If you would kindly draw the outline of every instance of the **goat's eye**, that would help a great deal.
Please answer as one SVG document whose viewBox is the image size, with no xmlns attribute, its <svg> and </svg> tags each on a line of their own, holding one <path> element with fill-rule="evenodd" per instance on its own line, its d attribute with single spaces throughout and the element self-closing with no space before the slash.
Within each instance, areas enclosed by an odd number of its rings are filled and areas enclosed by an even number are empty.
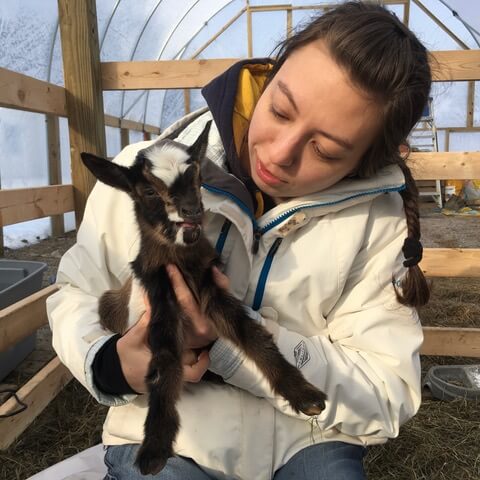
<svg viewBox="0 0 480 480">
<path fill-rule="evenodd" d="M 156 195 L 156 191 L 152 188 L 146 188 L 144 191 L 144 195 L 148 197 L 151 197 Z"/>
</svg>

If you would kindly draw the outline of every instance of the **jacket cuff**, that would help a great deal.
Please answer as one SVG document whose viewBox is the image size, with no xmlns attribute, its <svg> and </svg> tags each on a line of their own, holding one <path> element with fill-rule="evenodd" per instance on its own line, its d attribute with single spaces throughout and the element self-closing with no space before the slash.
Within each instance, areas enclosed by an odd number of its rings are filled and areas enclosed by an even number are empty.
<svg viewBox="0 0 480 480">
<path fill-rule="evenodd" d="M 129 403 L 138 396 L 134 394 L 114 395 L 108 394 L 102 391 L 96 386 L 94 376 L 93 365 L 96 355 L 106 342 L 108 342 L 115 334 L 102 336 L 98 341 L 93 344 L 89 350 L 85 359 L 84 368 L 86 385 L 89 391 L 92 395 L 100 404 L 111 407 L 112 406 L 120 406 Z"/>
<path fill-rule="evenodd" d="M 105 393 L 113 395 L 134 394 L 139 394 L 131 388 L 125 378 L 117 350 L 117 343 L 121 336 L 120 334 L 116 334 L 108 339 L 102 346 L 95 356 L 92 366 L 93 376 L 94 382 L 99 389 Z"/>
</svg>

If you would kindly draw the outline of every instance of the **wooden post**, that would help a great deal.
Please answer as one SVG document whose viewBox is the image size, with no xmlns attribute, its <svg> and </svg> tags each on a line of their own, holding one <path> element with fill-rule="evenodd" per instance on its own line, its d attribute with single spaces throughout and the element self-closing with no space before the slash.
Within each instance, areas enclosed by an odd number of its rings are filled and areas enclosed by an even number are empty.
<svg viewBox="0 0 480 480">
<path fill-rule="evenodd" d="M 95 182 L 95 177 L 82 165 L 80 153 L 86 151 L 106 158 L 106 144 L 100 62 L 95 0 L 58 0 L 60 29 L 61 34 L 64 74 L 71 154 L 72 174 L 72 181 L 74 188 L 75 210 L 77 229 L 83 216 L 86 200 Z"/>
<path fill-rule="evenodd" d="M 247 25 L 247 57 L 250 58 L 253 56 L 253 48 L 252 27 L 252 15 L 251 6 L 250 8 L 249 0 L 246 0 Z"/>
<path fill-rule="evenodd" d="M 120 130 L 121 142 L 121 147 L 122 149 L 126 147 L 130 142 L 129 137 L 129 129 L 125 128 L 121 128 Z"/>
<path fill-rule="evenodd" d="M 143 140 L 146 141 L 150 141 L 151 139 L 151 133 L 149 132 L 144 131 L 143 134 Z"/>
<path fill-rule="evenodd" d="M 191 112 L 190 99 L 190 91 L 189 89 L 185 89 L 183 90 L 184 96 L 184 109 L 185 115 Z"/>
<path fill-rule="evenodd" d="M 292 36 L 293 22 L 293 13 L 291 8 L 287 10 L 287 38 L 289 38 Z"/>
<path fill-rule="evenodd" d="M 46 118 L 48 167 L 49 181 L 49 185 L 58 185 L 62 183 L 60 145 L 59 121 L 58 117 L 47 113 Z M 52 236 L 56 237 L 65 233 L 63 214 L 50 217 L 51 221 Z"/>
<path fill-rule="evenodd" d="M 408 0 L 404 5 L 403 23 L 408 27 L 409 23 L 410 13 L 410 0 Z"/>
<path fill-rule="evenodd" d="M 474 121 L 474 109 L 475 87 L 475 82 L 473 81 L 469 81 L 468 83 L 468 87 L 467 110 L 467 127 L 473 127 Z"/>
</svg>

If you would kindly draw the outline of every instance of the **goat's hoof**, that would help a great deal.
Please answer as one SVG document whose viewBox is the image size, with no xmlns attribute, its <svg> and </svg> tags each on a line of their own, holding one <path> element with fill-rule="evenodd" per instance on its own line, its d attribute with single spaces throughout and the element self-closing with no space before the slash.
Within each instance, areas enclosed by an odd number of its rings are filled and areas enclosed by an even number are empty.
<svg viewBox="0 0 480 480">
<path fill-rule="evenodd" d="M 305 391 L 298 394 L 298 400 L 294 406 L 292 403 L 292 408 L 294 408 L 297 412 L 301 412 L 308 416 L 312 416 L 319 415 L 325 408 L 326 395 L 314 387 L 310 387 Z"/>
<path fill-rule="evenodd" d="M 319 400 L 314 403 L 306 403 L 302 404 L 300 408 L 300 411 L 306 415 L 311 416 L 319 415 L 325 408 L 325 401 L 323 400 Z"/>
<path fill-rule="evenodd" d="M 173 451 L 171 455 L 163 455 L 159 452 L 157 447 L 155 450 L 149 448 L 142 445 L 139 451 L 135 462 L 142 475 L 147 475 L 149 474 L 154 475 L 160 472 L 164 468 L 169 457 L 173 455 Z"/>
</svg>

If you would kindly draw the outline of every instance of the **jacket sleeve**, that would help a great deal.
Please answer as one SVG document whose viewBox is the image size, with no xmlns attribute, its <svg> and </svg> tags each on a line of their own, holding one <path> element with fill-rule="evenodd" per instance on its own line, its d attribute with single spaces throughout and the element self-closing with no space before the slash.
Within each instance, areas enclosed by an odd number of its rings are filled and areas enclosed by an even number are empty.
<svg viewBox="0 0 480 480">
<path fill-rule="evenodd" d="M 136 240 L 136 232 L 132 204 L 128 196 L 124 193 L 97 182 L 88 199 L 83 219 L 78 231 L 76 244 L 62 256 L 56 280 L 61 289 L 47 299 L 47 311 L 52 334 L 53 346 L 59 358 L 69 369 L 77 380 L 84 385 L 99 402 L 109 406 L 125 404 L 137 396 L 129 393 L 121 396 L 106 395 L 97 388 L 93 380 L 92 364 L 96 354 L 113 333 L 100 326 L 98 311 L 98 299 L 106 290 L 120 287 L 129 275 L 129 263 L 131 252 Z M 143 144 L 130 145 L 120 153 L 116 160 L 122 162 L 134 157 Z"/>
<path fill-rule="evenodd" d="M 317 336 L 307 337 L 285 328 L 266 318 L 261 319 L 274 337 L 281 352 L 290 363 L 298 366 L 305 378 L 328 395 L 326 408 L 317 419 L 321 430 L 336 429 L 348 435 L 375 437 L 379 440 L 397 436 L 401 425 L 416 413 L 421 402 L 419 349 L 423 341 L 422 329 L 415 310 L 398 303 L 392 283 L 392 273 L 399 280 L 406 271 L 402 264 L 404 259 L 400 249 L 407 234 L 404 218 L 382 219 L 381 200 L 377 202 L 377 211 L 370 215 L 378 221 L 371 221 L 361 250 L 353 261 L 341 296 L 327 316 L 327 329 Z M 283 398 L 275 395 L 266 380 L 254 364 L 231 345 L 221 340 L 211 350 L 212 368 L 226 377 L 226 381 L 268 401 L 277 409 L 288 415 L 308 419 L 304 414 L 297 415 Z M 382 229 L 385 221 L 398 222 L 396 228 Z M 385 236 L 385 231 L 392 232 L 391 237 Z"/>
</svg>

